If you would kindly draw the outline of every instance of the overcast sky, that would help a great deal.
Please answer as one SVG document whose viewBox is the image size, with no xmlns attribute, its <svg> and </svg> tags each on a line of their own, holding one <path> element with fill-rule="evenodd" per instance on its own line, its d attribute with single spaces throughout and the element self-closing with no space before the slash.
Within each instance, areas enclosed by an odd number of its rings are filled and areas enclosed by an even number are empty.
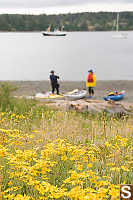
<svg viewBox="0 0 133 200">
<path fill-rule="evenodd" d="M 115 12 L 122 11 L 133 11 L 133 0 L 0 0 L 0 13 L 15 13 L 34 14 L 39 14 L 44 13 L 49 14 L 56 13 L 54 14 L 62 13 L 66 13 L 71 12 L 71 13 L 75 12 L 94 11 L 117 11 Z"/>
</svg>

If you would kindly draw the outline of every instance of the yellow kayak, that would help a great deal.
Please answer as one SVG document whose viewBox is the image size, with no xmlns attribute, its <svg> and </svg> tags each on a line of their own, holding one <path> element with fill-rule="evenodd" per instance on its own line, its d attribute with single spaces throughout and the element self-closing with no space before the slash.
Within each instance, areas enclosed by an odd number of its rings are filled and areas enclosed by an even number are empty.
<svg viewBox="0 0 133 200">
<path fill-rule="evenodd" d="M 52 94 L 48 97 L 43 97 L 46 98 L 54 99 L 57 98 L 61 98 L 65 96 L 63 95 L 59 95 L 53 94 L 55 95 Z"/>
<path fill-rule="evenodd" d="M 51 92 L 46 92 L 48 93 L 37 93 L 35 96 L 35 98 L 42 99 L 55 99 L 64 97 L 64 95 L 51 94 Z"/>
</svg>

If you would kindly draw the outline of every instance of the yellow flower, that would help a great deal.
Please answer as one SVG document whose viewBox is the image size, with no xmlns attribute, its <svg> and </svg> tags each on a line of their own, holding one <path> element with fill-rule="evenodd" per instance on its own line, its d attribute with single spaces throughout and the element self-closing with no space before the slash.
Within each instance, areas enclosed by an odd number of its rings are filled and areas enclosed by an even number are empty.
<svg viewBox="0 0 133 200">
<path fill-rule="evenodd" d="M 120 168 L 118 167 L 114 167 L 109 169 L 111 170 L 109 171 L 115 171 L 120 172 Z"/>
<path fill-rule="evenodd" d="M 105 142 L 105 146 L 110 147 L 112 146 L 109 142 Z"/>
<path fill-rule="evenodd" d="M 64 156 L 61 156 L 61 160 L 66 161 L 67 160 L 67 156 L 66 155 L 62 155 Z"/>
<path fill-rule="evenodd" d="M 121 170 L 122 168 L 123 170 L 129 172 L 127 171 L 131 171 L 125 166 L 121 166 Z"/>
<path fill-rule="evenodd" d="M 13 184 L 12 181 L 9 181 L 8 184 L 10 186 Z"/>
<path fill-rule="evenodd" d="M 90 162 L 88 165 L 88 168 L 91 168 L 92 166 L 92 164 Z"/>
<path fill-rule="evenodd" d="M 83 169 L 83 165 L 82 164 L 78 164 L 77 170 L 82 171 Z"/>
</svg>

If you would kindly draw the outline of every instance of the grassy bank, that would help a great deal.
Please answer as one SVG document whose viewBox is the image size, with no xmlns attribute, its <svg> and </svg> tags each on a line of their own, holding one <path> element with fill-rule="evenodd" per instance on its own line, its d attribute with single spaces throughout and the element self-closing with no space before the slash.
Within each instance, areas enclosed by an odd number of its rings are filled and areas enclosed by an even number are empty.
<svg viewBox="0 0 133 200">
<path fill-rule="evenodd" d="M 39 106 L 37 102 L 32 102 L 23 99 L 21 102 L 17 101 L 17 105 L 12 112 L 11 110 L 0 112 L 0 185 L 1 199 L 18 200 L 22 199 L 29 200 L 49 199 L 82 200 L 86 199 L 93 200 L 100 200 L 107 199 L 116 200 L 118 199 L 119 191 L 118 185 L 121 183 L 131 184 L 133 179 L 133 143 L 132 145 L 133 137 L 133 118 L 128 116 L 122 116 L 119 119 L 117 116 L 109 117 L 102 113 L 98 115 L 91 115 L 88 113 L 66 112 L 62 111 L 52 110 L 44 106 Z M 19 106 L 24 108 L 26 109 L 19 109 Z"/>
<path fill-rule="evenodd" d="M 81 113 L 73 111 L 73 112 L 60 111 L 55 109 L 51 109 L 34 100 L 18 99 L 13 98 L 11 94 L 15 90 L 10 85 L 3 83 L 0 87 L 0 174 L 0 199 L 17 200 L 50 200 L 54 199 L 65 200 L 115 200 L 119 199 L 119 183 L 132 184 L 133 174 L 133 116 L 108 116 L 103 112 L 96 115 L 91 115 L 87 112 Z"/>
</svg>

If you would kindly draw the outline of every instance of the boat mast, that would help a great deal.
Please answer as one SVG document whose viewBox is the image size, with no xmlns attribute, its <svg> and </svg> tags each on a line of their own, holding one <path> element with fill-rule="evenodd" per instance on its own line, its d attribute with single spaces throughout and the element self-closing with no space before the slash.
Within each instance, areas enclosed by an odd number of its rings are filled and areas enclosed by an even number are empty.
<svg viewBox="0 0 133 200">
<path fill-rule="evenodd" d="M 117 25 L 116 30 L 118 33 L 119 29 L 119 13 L 117 13 Z"/>
<path fill-rule="evenodd" d="M 47 30 L 49 33 L 51 29 L 51 26 L 50 24 Z"/>
<path fill-rule="evenodd" d="M 64 29 L 64 25 L 61 26 L 61 31 L 65 30 Z"/>
</svg>

